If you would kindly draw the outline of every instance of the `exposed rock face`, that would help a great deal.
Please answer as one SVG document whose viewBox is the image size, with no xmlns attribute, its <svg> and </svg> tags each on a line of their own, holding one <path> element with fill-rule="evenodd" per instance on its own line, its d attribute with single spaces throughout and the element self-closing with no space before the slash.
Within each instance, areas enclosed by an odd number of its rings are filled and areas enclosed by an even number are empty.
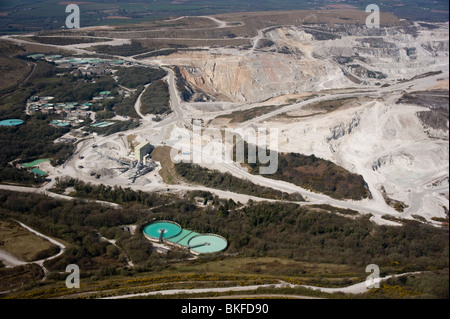
<svg viewBox="0 0 450 319">
<path fill-rule="evenodd" d="M 433 110 L 428 111 L 421 111 L 416 113 L 418 117 L 424 125 L 430 137 L 442 138 L 448 140 L 449 134 L 449 119 L 448 115 L 449 115 L 448 111 L 445 111 L 442 109 Z"/>
<path fill-rule="evenodd" d="M 360 119 L 357 115 L 356 117 L 353 117 L 349 123 L 340 123 L 334 127 L 330 129 L 331 133 L 331 136 L 327 137 L 327 141 L 329 142 L 333 140 L 337 140 L 346 135 L 352 133 L 353 129 L 357 127 L 360 123 Z"/>
<path fill-rule="evenodd" d="M 263 33 L 253 49 L 244 48 L 212 49 L 208 51 L 195 51 L 172 54 L 161 58 L 162 63 L 179 66 L 180 73 L 193 90 L 199 90 L 218 100 L 234 102 L 259 102 L 280 95 L 319 90 L 349 87 L 359 84 L 391 84 L 429 71 L 448 70 L 448 53 L 449 47 L 448 32 L 441 28 L 433 29 L 427 28 L 417 25 L 375 29 L 370 30 L 364 27 L 342 25 L 334 28 L 325 26 L 291 27 L 272 28 Z"/>
<path fill-rule="evenodd" d="M 327 61 L 319 61 L 308 59 L 299 59 L 295 56 L 287 55 L 274 55 L 273 53 L 259 52 L 251 56 L 238 55 L 239 52 L 232 50 L 220 55 L 200 54 L 194 53 L 179 64 L 181 74 L 186 81 L 198 89 L 225 101 L 240 102 L 253 102 L 260 101 L 283 94 L 290 94 L 305 91 L 314 91 L 317 87 L 324 88 L 334 88 L 351 85 L 350 81 L 346 79 L 339 67 Z"/>
<path fill-rule="evenodd" d="M 368 184 L 374 198 L 378 197 L 379 201 L 384 201 L 380 190 L 382 185 L 393 199 L 404 202 L 408 207 L 406 213 L 411 209 L 414 213 L 426 216 L 428 219 L 434 216 L 444 217 L 443 207 L 427 211 L 425 207 L 433 207 L 445 200 L 445 195 L 427 190 L 427 185 L 439 180 L 443 180 L 442 185 L 448 184 L 448 141 L 430 137 L 415 113 L 424 108 L 408 104 L 400 104 L 394 105 L 379 101 L 362 103 L 359 107 L 343 109 L 316 116 L 299 118 L 294 122 L 271 121 L 260 125 L 274 128 L 278 127 L 280 131 L 280 152 L 295 152 L 308 155 L 312 154 L 331 161 L 355 173 L 361 174 Z"/>
<path fill-rule="evenodd" d="M 416 114 L 424 126 L 425 130 L 430 137 L 439 138 L 448 140 L 449 136 L 449 90 L 430 90 L 428 91 L 414 92 L 406 94 L 396 103 L 401 104 L 411 104 L 428 108 L 430 110 L 418 111 Z"/>
</svg>

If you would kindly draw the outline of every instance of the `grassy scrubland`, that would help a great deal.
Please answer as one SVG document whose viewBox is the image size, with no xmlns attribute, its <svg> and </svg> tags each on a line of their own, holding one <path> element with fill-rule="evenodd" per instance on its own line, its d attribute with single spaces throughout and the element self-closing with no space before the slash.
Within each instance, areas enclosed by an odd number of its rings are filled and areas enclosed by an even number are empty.
<svg viewBox="0 0 450 319">
<path fill-rule="evenodd" d="M 34 68 L 33 64 L 10 57 L 9 54 L 13 53 L 23 52 L 23 50 L 17 51 L 18 48 L 4 41 L 0 41 L 0 49 L 3 53 L 0 57 L 0 74 L 7 75 L 0 77 L 0 96 L 9 92 L 13 90 L 25 80 L 28 75 L 32 72 Z"/>
<path fill-rule="evenodd" d="M 216 118 L 225 118 L 230 119 L 230 123 L 241 123 L 249 120 L 253 118 L 258 117 L 267 113 L 269 113 L 282 107 L 284 106 L 278 105 L 270 105 L 268 106 L 263 106 L 246 110 L 243 110 L 235 111 L 229 114 L 219 116 L 219 117 Z"/>
<path fill-rule="evenodd" d="M 288 200 L 295 201 L 304 201 L 303 197 L 299 194 L 291 194 L 283 192 L 267 187 L 255 184 L 249 181 L 235 177 L 228 173 L 222 173 L 216 170 L 210 170 L 194 164 L 184 163 L 180 163 L 174 164 L 170 157 L 171 147 L 159 147 L 154 149 L 151 155 L 153 159 L 160 162 L 162 167 L 159 173 L 165 182 L 170 184 L 178 183 L 182 181 L 222 190 L 229 191 L 259 197 L 270 199 Z"/>
<path fill-rule="evenodd" d="M 7 251 L 17 257 L 21 260 L 26 262 L 39 260 L 53 255 L 59 252 L 59 248 L 46 240 L 34 234 L 23 228 L 18 224 L 12 221 L 6 220 L 0 220 L 0 249 Z"/>
<path fill-rule="evenodd" d="M 25 38 L 25 40 L 29 40 L 44 44 L 57 45 L 68 45 L 86 43 L 104 42 L 111 41 L 111 39 L 97 39 L 93 38 L 75 37 L 57 37 L 31 36 L 33 37 L 29 37 Z"/>
<path fill-rule="evenodd" d="M 170 184 L 177 184 L 179 181 L 179 177 L 175 170 L 175 165 L 172 160 L 170 153 L 172 148 L 168 146 L 163 146 L 161 147 L 155 147 L 151 154 L 151 158 L 156 161 L 160 162 L 162 166 L 159 173 L 165 183 Z"/>
<path fill-rule="evenodd" d="M 298 115 L 300 116 L 292 115 L 288 112 L 283 113 L 277 116 L 278 118 L 285 119 L 293 119 L 313 116 L 318 114 L 332 112 L 341 108 L 357 100 L 357 98 L 340 98 L 342 99 L 334 100 L 323 101 L 306 106 L 302 109 L 306 110 L 310 110 L 312 114 Z"/>
</svg>

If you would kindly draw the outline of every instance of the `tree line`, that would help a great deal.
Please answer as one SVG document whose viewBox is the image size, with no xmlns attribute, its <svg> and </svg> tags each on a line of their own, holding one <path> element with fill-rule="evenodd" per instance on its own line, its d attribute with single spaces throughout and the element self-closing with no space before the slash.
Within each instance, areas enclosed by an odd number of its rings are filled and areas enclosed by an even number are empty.
<svg viewBox="0 0 450 319">
<path fill-rule="evenodd" d="M 229 173 L 223 173 L 219 171 L 207 169 L 196 164 L 185 163 L 181 163 L 175 164 L 176 173 L 189 182 L 197 183 L 208 187 L 259 197 L 271 199 L 298 201 L 304 201 L 304 198 L 298 193 L 291 194 L 267 187 L 255 184 L 248 180 L 238 178 Z"/>
<path fill-rule="evenodd" d="M 278 167 L 276 173 L 269 175 L 265 175 L 265 177 L 273 179 L 281 180 L 292 183 L 309 190 L 322 193 L 337 199 L 347 199 L 360 200 L 369 197 L 370 193 L 367 184 L 362 176 L 358 174 L 352 173 L 330 161 L 319 158 L 314 155 L 306 155 L 295 153 L 280 153 L 275 156 L 278 156 Z M 249 145 L 244 141 L 244 157 L 249 168 L 251 174 L 258 174 L 262 165 L 258 158 L 259 148 L 256 148 L 256 156 L 251 156 L 256 159 L 256 163 L 251 163 L 247 160 L 250 158 L 248 153 Z"/>
<path fill-rule="evenodd" d="M 135 89 L 139 86 L 148 84 L 154 81 L 160 80 L 168 74 L 162 69 L 159 69 L 147 67 L 137 66 L 132 66 L 130 67 L 122 67 L 114 74 L 119 77 L 118 83 L 123 86 L 129 88 Z"/>
</svg>

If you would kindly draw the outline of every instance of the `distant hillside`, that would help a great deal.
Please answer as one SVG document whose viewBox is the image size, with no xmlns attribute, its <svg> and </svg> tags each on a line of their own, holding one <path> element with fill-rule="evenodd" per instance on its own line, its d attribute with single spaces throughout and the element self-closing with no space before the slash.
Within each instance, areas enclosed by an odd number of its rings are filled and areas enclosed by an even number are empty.
<svg viewBox="0 0 450 319">
<path fill-rule="evenodd" d="M 368 0 L 345 0 L 333 5 L 325 0 L 306 1 L 288 0 L 273 1 L 269 0 L 248 0 L 244 2 L 236 0 L 215 0 L 206 2 L 201 0 L 185 0 L 177 2 L 170 0 L 155 0 L 151 1 L 137 0 L 120 0 L 112 2 L 105 0 L 92 0 L 84 2 L 79 2 L 81 13 L 81 27 L 103 25 L 130 24 L 170 17 L 202 15 L 211 15 L 223 13 L 290 10 L 329 9 L 355 9 L 364 10 L 367 5 L 373 2 Z M 71 2 L 55 0 L 25 0 L 21 1 L 5 0 L 0 5 L 0 33 L 14 33 L 34 31 L 59 29 L 64 26 L 67 15 L 64 8 Z M 401 18 L 425 21 L 448 21 L 449 5 L 447 1 L 420 0 L 400 0 L 395 2 L 387 1 L 379 4 L 381 11 L 390 12 Z"/>
</svg>

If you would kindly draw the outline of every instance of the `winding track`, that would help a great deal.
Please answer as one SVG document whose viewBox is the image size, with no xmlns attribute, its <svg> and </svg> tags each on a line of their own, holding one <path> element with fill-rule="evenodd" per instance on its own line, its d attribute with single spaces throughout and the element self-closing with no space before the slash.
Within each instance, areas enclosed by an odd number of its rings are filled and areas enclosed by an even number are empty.
<svg viewBox="0 0 450 319">
<path fill-rule="evenodd" d="M 167 295 L 188 294 L 207 293 L 212 292 L 221 293 L 241 291 L 243 292 L 248 291 L 253 291 L 262 288 L 307 288 L 312 290 L 316 290 L 327 293 L 340 293 L 338 292 L 349 294 L 362 294 L 368 291 L 365 281 L 363 282 L 345 287 L 335 288 L 327 288 L 304 285 L 293 285 L 282 281 L 278 284 L 271 284 L 233 287 L 215 288 L 187 289 L 176 289 L 155 291 L 143 293 L 130 294 L 101 298 L 102 299 L 121 299 L 159 295 Z M 376 281 L 380 283 L 389 279 L 412 275 L 420 274 L 422 272 L 412 272 L 410 273 L 405 273 L 396 275 L 392 275 L 380 278 Z M 290 297 L 289 295 L 285 295 L 285 297 Z"/>
<path fill-rule="evenodd" d="M 121 206 L 115 203 L 108 202 L 104 201 L 94 200 L 88 199 L 76 198 L 64 195 L 62 195 L 48 191 L 52 187 L 54 183 L 54 177 L 52 182 L 41 188 L 28 187 L 20 186 L 8 185 L 0 184 L 0 189 L 5 190 L 26 193 L 30 193 L 39 194 L 47 196 L 58 199 L 67 200 L 75 200 L 91 202 L 117 209 L 121 208 Z M 55 177 L 60 177 L 63 175 L 57 175 Z"/>
<path fill-rule="evenodd" d="M 47 258 L 35 261 L 29 262 L 25 262 L 20 260 L 7 252 L 0 250 L 0 260 L 2 260 L 9 266 L 16 266 L 28 264 L 37 264 L 42 268 L 44 272 L 44 277 L 40 280 L 43 281 L 46 279 L 49 272 L 44 266 L 44 262 L 50 260 L 54 259 L 60 256 L 64 253 L 66 248 L 65 245 L 56 240 L 45 235 L 37 231 L 18 221 L 16 221 L 20 226 L 24 228 L 30 232 L 42 238 L 59 247 L 60 251 L 56 254 Z"/>
</svg>

